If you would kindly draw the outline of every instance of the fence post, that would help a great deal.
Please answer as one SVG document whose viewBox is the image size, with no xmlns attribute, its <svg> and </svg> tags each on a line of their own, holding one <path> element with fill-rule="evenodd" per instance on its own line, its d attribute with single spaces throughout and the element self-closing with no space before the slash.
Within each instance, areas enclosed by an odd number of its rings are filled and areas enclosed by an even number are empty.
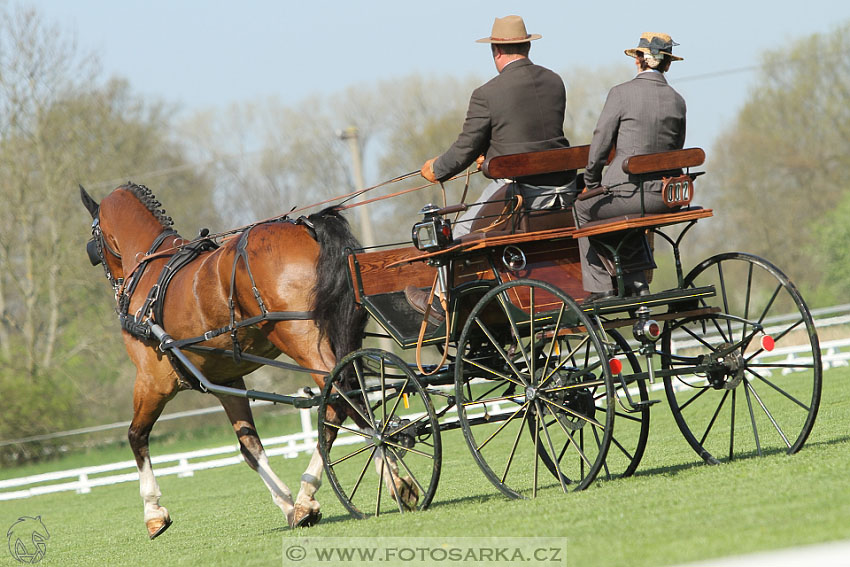
<svg viewBox="0 0 850 567">
<path fill-rule="evenodd" d="M 89 484 L 88 477 L 87 473 L 84 472 L 79 475 L 79 486 L 76 491 L 79 494 L 87 494 L 91 492 L 91 488 Z"/>
</svg>

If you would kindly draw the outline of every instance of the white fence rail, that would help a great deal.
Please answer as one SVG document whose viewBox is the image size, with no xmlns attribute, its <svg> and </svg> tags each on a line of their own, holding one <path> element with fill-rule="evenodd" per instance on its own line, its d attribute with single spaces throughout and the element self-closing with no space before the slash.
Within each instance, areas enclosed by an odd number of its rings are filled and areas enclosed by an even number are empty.
<svg viewBox="0 0 850 567">
<path fill-rule="evenodd" d="M 0 481 L 0 501 L 24 498 L 63 491 L 75 491 L 81 494 L 89 493 L 94 487 L 139 480 L 135 462 L 130 460 L 111 464 L 80 468 L 9 479 Z M 226 446 L 153 457 L 152 464 L 169 466 L 156 468 L 157 476 L 177 474 L 179 478 L 192 476 L 195 471 L 234 465 L 244 461 L 237 445 Z M 316 448 L 317 432 L 313 425 L 311 409 L 300 409 L 302 430 L 296 433 L 262 440 L 268 455 L 293 458 L 303 453 L 310 453 Z M 821 342 L 823 369 L 850 365 L 850 338 Z M 812 362 L 808 345 L 779 348 L 759 356 L 777 363 L 782 356 L 781 363 L 804 364 Z M 850 323 L 850 304 L 812 312 L 818 319 L 816 324 L 819 329 Z M 125 428 L 129 424 L 119 423 L 37 437 L 39 440 L 113 428 Z M 766 333 L 784 330 L 793 319 L 788 317 L 780 317 L 766 322 Z M 362 438 L 353 434 L 340 432 L 335 444 L 358 443 Z M 222 410 L 218 407 L 171 415 L 172 419 Z M 689 347 L 688 339 L 675 342 L 674 351 Z M 493 404 L 487 411 L 492 414 L 508 411 Z M 793 372 L 791 368 L 782 368 L 783 373 Z M 662 384 L 657 383 L 651 389 L 663 388 Z M 127 471 L 120 474 L 106 474 Z"/>
</svg>

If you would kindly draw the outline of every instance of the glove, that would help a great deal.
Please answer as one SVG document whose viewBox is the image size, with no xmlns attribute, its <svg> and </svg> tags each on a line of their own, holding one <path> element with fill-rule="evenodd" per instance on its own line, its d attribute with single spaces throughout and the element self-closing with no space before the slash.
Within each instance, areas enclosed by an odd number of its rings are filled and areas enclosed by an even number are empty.
<svg viewBox="0 0 850 567">
<path fill-rule="evenodd" d="M 427 180 L 432 183 L 436 183 L 437 181 L 434 171 L 433 166 L 434 161 L 438 158 L 434 157 L 426 161 L 422 167 L 420 172 L 423 178 Z"/>
<path fill-rule="evenodd" d="M 477 164 L 477 170 L 481 170 L 482 167 L 485 160 L 485 156 L 484 155 L 480 155 L 477 159 L 476 157 L 475 163 Z"/>
</svg>

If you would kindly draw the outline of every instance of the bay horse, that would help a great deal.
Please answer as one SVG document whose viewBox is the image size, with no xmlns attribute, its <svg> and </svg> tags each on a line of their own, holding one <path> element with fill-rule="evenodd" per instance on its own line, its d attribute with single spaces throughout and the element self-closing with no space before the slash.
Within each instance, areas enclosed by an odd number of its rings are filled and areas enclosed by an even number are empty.
<svg viewBox="0 0 850 567">
<path fill-rule="evenodd" d="M 357 307 L 347 279 L 346 249 L 359 247 L 346 220 L 333 208 L 309 216 L 301 224 L 288 220 L 259 223 L 250 227 L 250 234 L 225 240 L 219 247 L 211 246 L 174 273 L 163 296 L 152 293 L 172 252 L 187 242 L 171 229 L 172 222 L 149 189 L 130 183 L 117 188 L 98 203 L 80 186 L 82 202 L 93 218 L 89 255 L 93 264 L 102 263 L 116 296 L 120 312 L 146 316 L 151 296 L 160 303 L 161 320 L 156 320 L 175 340 L 196 337 L 239 320 L 255 317 L 265 309 L 271 312 L 311 312 L 310 319 L 266 320 L 252 326 L 239 328 L 233 338 L 226 332 L 202 344 L 224 350 L 238 343 L 241 352 L 272 359 L 284 352 L 302 367 L 318 371 L 310 375 L 320 387 L 338 359 L 361 346 L 366 320 L 365 310 Z M 150 432 L 167 402 L 183 389 L 192 387 L 158 348 L 157 340 L 136 334 L 121 325 L 126 350 L 137 369 L 133 397 L 134 415 L 127 434 L 138 468 L 146 529 L 151 540 L 164 532 L 172 523 L 167 509 L 159 504 L 161 493 L 152 469 L 148 444 Z M 245 462 L 259 474 L 291 527 L 314 525 L 322 517 L 315 494 L 321 484 L 322 460 L 317 447 L 301 480 L 300 491 L 295 501 L 288 487 L 273 473 L 257 432 L 247 398 L 218 395 L 220 401 L 236 433 Z M 261 365 L 239 359 L 186 351 L 193 364 L 212 382 L 245 390 L 244 376 Z M 358 416 L 349 408 L 328 408 L 328 421 L 339 425 L 348 414 L 357 422 Z M 405 491 L 405 499 L 416 501 L 418 494 L 396 476 L 394 482 Z M 329 427 L 329 436 L 335 437 L 337 428 Z"/>
</svg>

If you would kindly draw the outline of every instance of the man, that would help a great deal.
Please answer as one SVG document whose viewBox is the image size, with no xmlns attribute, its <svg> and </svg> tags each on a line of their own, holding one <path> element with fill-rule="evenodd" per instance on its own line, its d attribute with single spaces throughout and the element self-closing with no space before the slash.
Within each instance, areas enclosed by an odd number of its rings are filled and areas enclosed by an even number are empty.
<svg viewBox="0 0 850 567">
<path fill-rule="evenodd" d="M 541 38 L 540 34 L 528 34 L 523 19 L 515 14 L 495 19 L 490 36 L 476 41 L 489 44 L 498 75 L 472 93 L 462 132 L 452 146 L 443 154 L 426 162 L 421 169 L 422 176 L 432 182 L 443 181 L 464 170 L 481 156 L 487 157 L 569 147 L 563 128 L 566 99 L 566 89 L 560 76 L 550 70 L 532 63 L 528 56 L 531 41 Z M 524 206 L 529 209 L 564 208 L 572 203 L 576 193 L 574 172 L 559 172 L 520 178 L 509 188 L 509 195 L 517 193 L 522 196 Z M 487 201 L 507 198 L 495 194 L 510 184 L 510 180 L 494 180 L 482 193 L 479 198 L 453 226 L 453 236 L 457 238 L 470 232 L 470 225 Z M 421 313 L 427 304 L 427 293 L 409 285 L 405 292 L 410 304 Z"/>
<path fill-rule="evenodd" d="M 675 44 L 669 35 L 658 33 L 643 33 L 637 48 L 625 50 L 625 54 L 634 58 L 638 73 L 635 79 L 611 88 L 593 135 L 584 177 L 588 190 L 602 186 L 608 190 L 590 199 L 575 201 L 574 213 L 578 226 L 590 221 L 641 212 L 641 183 L 644 191 L 644 213 L 670 212 L 661 197 L 662 177 L 678 174 L 669 172 L 643 176 L 633 176 L 622 172 L 622 162 L 630 156 L 681 149 L 684 145 L 686 125 L 686 107 L 684 99 L 668 84 L 664 76 L 672 61 L 683 60 L 672 53 Z M 585 302 L 596 301 L 615 295 L 614 282 L 586 237 L 579 240 L 584 288 L 591 293 Z M 644 271 L 625 274 L 626 292 L 631 295 L 644 295 L 649 293 Z M 616 148 L 616 157 L 602 175 L 602 171 L 612 148 Z M 652 259 L 644 258 L 647 263 Z"/>
</svg>

